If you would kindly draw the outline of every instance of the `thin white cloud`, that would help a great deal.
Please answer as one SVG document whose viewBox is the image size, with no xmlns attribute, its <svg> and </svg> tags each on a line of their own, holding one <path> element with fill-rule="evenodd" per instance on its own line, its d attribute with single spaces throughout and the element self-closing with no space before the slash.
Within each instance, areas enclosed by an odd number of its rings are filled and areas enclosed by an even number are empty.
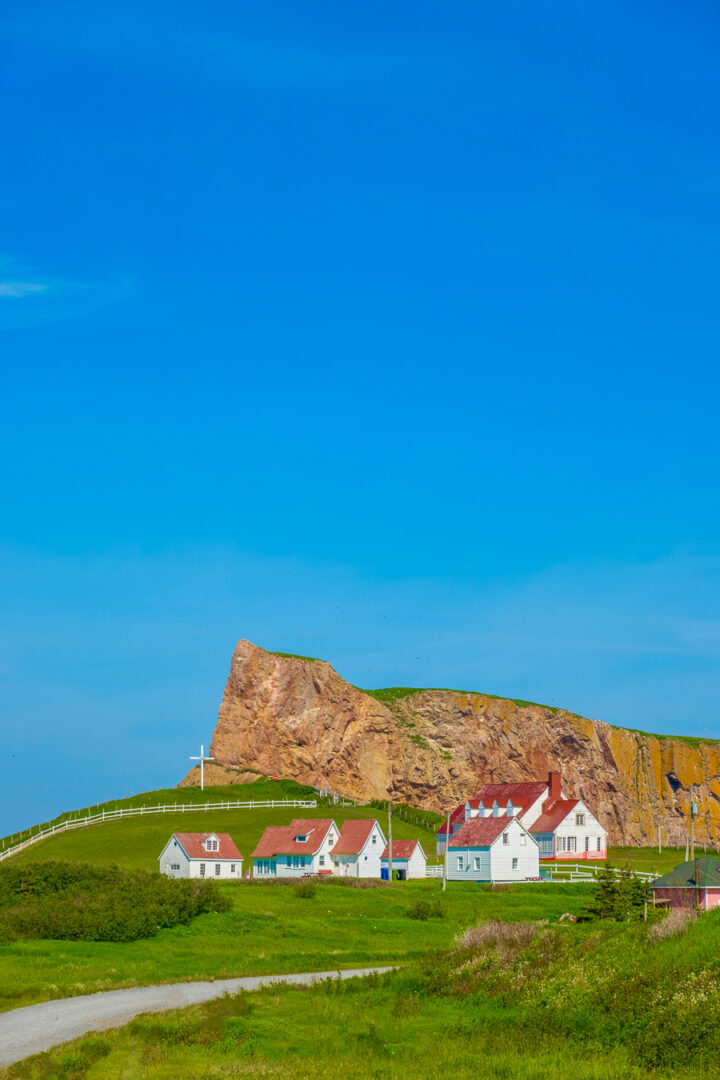
<svg viewBox="0 0 720 1080">
<path fill-rule="evenodd" d="M 13 281 L 0 281 L 0 297 L 11 298 L 23 298 L 30 295 L 45 291 L 48 285 L 36 283 Z"/>
</svg>

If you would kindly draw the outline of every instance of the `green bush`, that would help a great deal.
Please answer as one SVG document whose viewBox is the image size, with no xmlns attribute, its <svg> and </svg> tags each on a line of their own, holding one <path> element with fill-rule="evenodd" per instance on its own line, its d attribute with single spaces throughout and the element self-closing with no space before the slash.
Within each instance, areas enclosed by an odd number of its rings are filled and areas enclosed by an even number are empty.
<svg viewBox="0 0 720 1080">
<path fill-rule="evenodd" d="M 302 881 L 295 885 L 294 886 L 295 895 L 300 898 L 311 898 L 315 897 L 317 890 L 316 884 L 312 881 Z"/>
<path fill-rule="evenodd" d="M 84 864 L 50 861 L 0 869 L 0 940 L 24 938 L 127 942 L 151 936 L 163 928 L 187 922 L 199 913 L 227 911 L 232 902 L 219 891 L 214 881 L 172 880 L 162 875 L 121 869 L 115 866 L 102 868 Z"/>
<path fill-rule="evenodd" d="M 418 899 L 408 910 L 408 917 L 415 920 L 424 921 L 433 918 L 444 918 L 446 913 L 442 904 L 437 900 Z"/>
</svg>

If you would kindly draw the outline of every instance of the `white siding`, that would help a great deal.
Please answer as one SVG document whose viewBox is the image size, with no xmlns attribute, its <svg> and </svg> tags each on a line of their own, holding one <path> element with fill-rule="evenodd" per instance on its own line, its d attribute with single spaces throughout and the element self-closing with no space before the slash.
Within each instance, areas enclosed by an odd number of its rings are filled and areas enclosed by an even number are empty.
<svg viewBox="0 0 720 1080">
<path fill-rule="evenodd" d="M 516 818 L 509 818 L 507 827 L 508 843 L 503 843 L 503 833 L 487 848 L 450 848 L 448 859 L 448 880 L 485 882 L 490 881 L 520 881 L 539 877 L 539 860 L 537 843 Z M 513 859 L 517 860 L 517 866 L 513 868 Z M 458 865 L 459 858 L 463 864 Z"/>
<path fill-rule="evenodd" d="M 580 802 L 576 806 L 560 825 L 555 829 L 555 850 L 560 856 L 570 860 L 586 858 L 588 855 L 597 857 L 599 849 L 602 853 L 602 857 L 606 857 L 607 849 L 607 834 L 595 817 L 587 808 L 584 803 Z M 577 824 L 577 814 L 584 815 L 584 821 L 582 825 Z M 598 838 L 601 842 L 601 846 L 598 850 Z M 560 837 L 561 843 L 557 844 Z"/>
<path fill-rule="evenodd" d="M 159 859 L 159 868 L 161 873 L 174 878 L 198 878 L 202 877 L 226 880 L 240 880 L 242 876 L 243 863 L 242 859 L 231 860 L 219 859 L 216 852 L 208 852 L 205 859 L 189 859 L 174 836 L 168 842 Z M 220 874 L 216 875 L 215 868 L 218 863 L 220 867 Z M 206 872 L 201 875 L 201 866 L 204 862 Z"/>
<path fill-rule="evenodd" d="M 520 881 L 539 877 L 539 852 L 538 845 L 534 838 L 521 827 L 514 819 L 508 826 L 509 843 L 504 844 L 502 834 L 490 847 L 490 863 L 491 881 Z"/>
<path fill-rule="evenodd" d="M 348 876 L 366 878 L 380 878 L 381 858 L 386 842 L 382 829 L 376 821 L 369 835 L 363 848 L 358 855 L 346 855 L 332 856 L 331 862 L 333 873 L 337 876 Z"/>
</svg>

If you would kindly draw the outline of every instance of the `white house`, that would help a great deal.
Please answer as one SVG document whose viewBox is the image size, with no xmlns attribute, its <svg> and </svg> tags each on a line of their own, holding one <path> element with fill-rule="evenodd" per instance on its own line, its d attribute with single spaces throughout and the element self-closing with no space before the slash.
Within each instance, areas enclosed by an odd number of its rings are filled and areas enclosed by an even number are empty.
<svg viewBox="0 0 720 1080">
<path fill-rule="evenodd" d="M 605 831 L 582 800 L 560 800 L 547 802 L 541 815 L 533 824 L 530 830 L 540 845 L 540 857 L 543 861 L 554 860 L 580 860 L 603 859 L 607 857 L 607 839 Z"/>
<path fill-rule="evenodd" d="M 454 810 L 450 818 L 451 839 L 466 822 L 477 819 L 500 819 L 517 818 L 537 840 L 540 848 L 540 858 L 544 861 L 559 858 L 582 859 L 604 859 L 607 855 L 607 834 L 596 818 L 581 800 L 566 799 L 562 791 L 560 772 L 550 772 L 547 781 L 487 784 L 482 786 L 476 795 Z M 437 831 L 437 849 L 439 854 L 444 853 L 447 821 Z"/>
<path fill-rule="evenodd" d="M 534 837 L 516 817 L 475 817 L 464 823 L 450 838 L 447 860 L 447 879 L 456 881 L 505 882 L 530 880 L 539 878 L 539 847 Z"/>
<path fill-rule="evenodd" d="M 242 876 L 243 857 L 228 833 L 174 833 L 159 856 L 160 872 L 174 878 L 207 878 L 239 880 Z"/>
<path fill-rule="evenodd" d="M 425 878 L 427 858 L 422 846 L 418 840 L 399 840 L 392 843 L 392 870 L 397 872 L 398 880 L 404 880 L 414 878 Z M 381 877 L 388 878 L 388 870 L 389 852 L 387 844 L 383 851 L 381 859 Z"/>
<path fill-rule="evenodd" d="M 309 875 L 331 875 L 333 871 L 331 855 L 340 835 L 340 831 L 333 819 L 296 819 L 288 826 L 266 828 L 252 856 L 253 862 L 253 876 L 258 879 L 285 878 L 299 878 Z"/>
<path fill-rule="evenodd" d="M 381 874 L 381 856 L 386 843 L 385 837 L 376 819 L 347 819 L 340 830 L 340 836 L 332 851 L 332 867 L 334 875 L 368 878 L 379 878 Z"/>
</svg>

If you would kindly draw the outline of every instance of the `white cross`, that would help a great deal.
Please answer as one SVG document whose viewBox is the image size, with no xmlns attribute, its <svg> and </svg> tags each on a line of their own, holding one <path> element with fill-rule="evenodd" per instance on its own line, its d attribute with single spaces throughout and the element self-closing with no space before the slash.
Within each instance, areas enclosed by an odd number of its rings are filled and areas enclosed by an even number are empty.
<svg viewBox="0 0 720 1080">
<path fill-rule="evenodd" d="M 216 760 L 211 757 L 206 757 L 204 754 L 204 747 L 202 744 L 200 757 L 194 756 L 189 757 L 191 761 L 200 760 L 200 766 L 201 790 L 204 790 L 204 761 L 213 762 Z"/>
</svg>

